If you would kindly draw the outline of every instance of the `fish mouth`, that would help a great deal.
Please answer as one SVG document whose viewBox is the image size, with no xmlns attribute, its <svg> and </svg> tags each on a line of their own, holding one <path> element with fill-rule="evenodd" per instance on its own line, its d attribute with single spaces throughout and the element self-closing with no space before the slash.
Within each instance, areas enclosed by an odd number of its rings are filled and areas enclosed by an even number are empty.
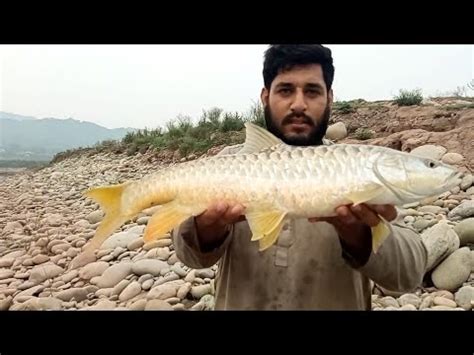
<svg viewBox="0 0 474 355">
<path fill-rule="evenodd" d="M 450 176 L 445 180 L 447 180 L 445 184 L 443 185 L 443 189 L 450 187 L 454 187 L 460 183 L 462 178 L 463 173 L 458 171 L 453 171 Z"/>
</svg>

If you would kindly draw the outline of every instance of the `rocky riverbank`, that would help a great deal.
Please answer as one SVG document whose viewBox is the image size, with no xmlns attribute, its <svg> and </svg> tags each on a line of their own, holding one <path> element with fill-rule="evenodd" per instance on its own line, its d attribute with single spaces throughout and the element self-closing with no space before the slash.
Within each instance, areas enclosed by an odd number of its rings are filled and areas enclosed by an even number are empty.
<svg viewBox="0 0 474 355">
<path fill-rule="evenodd" d="M 150 151 L 135 155 L 107 153 L 74 156 L 37 171 L 26 171 L 0 179 L 0 310 L 96 310 L 100 309 L 133 310 L 209 310 L 213 308 L 214 280 L 218 266 L 200 270 L 188 268 L 176 258 L 171 238 L 144 244 L 142 234 L 146 224 L 153 212 L 153 208 L 146 210 L 107 240 L 97 253 L 97 261 L 77 270 L 67 271 L 69 264 L 93 235 L 103 216 L 97 205 L 82 196 L 82 192 L 93 186 L 118 183 L 137 178 L 179 161 L 173 154 L 158 154 Z M 473 165 L 471 156 L 464 156 L 459 148 L 451 151 L 440 142 L 430 142 L 429 146 L 418 146 L 411 153 L 429 156 L 458 166 L 465 176 L 459 186 L 441 196 L 406 206 L 399 210 L 399 217 L 407 225 L 420 232 L 429 252 L 425 281 L 421 287 L 408 294 L 394 293 L 374 285 L 372 301 L 373 310 L 471 310 L 474 302 L 474 178 L 470 169 Z M 469 124 L 472 110 L 463 112 L 455 122 Z M 404 147 L 403 134 L 397 137 Z M 388 145 L 392 136 L 387 136 Z"/>
</svg>

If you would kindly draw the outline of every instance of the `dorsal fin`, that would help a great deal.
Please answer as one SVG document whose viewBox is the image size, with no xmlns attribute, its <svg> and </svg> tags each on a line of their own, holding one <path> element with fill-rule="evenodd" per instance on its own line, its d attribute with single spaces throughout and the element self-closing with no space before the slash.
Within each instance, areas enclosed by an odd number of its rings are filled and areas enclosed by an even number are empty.
<svg viewBox="0 0 474 355">
<path fill-rule="evenodd" d="M 265 129 L 258 126 L 254 124 L 248 122 L 245 123 L 246 131 L 246 137 L 245 142 L 243 148 L 239 152 L 239 154 L 253 153 L 261 150 L 267 148 L 283 143 L 280 139 L 275 136 Z"/>
</svg>

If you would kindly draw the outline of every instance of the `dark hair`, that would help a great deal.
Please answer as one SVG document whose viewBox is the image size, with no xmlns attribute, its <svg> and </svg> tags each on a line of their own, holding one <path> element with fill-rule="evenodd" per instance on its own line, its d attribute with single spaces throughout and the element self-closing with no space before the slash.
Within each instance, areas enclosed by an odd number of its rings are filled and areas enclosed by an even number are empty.
<svg viewBox="0 0 474 355">
<path fill-rule="evenodd" d="M 333 65 L 333 60 L 330 49 L 320 45 L 295 45 L 271 45 L 265 52 L 264 58 L 263 75 L 265 88 L 270 89 L 271 84 L 276 76 L 282 71 L 288 70 L 297 65 L 320 64 L 322 68 L 324 80 L 328 91 L 331 89 L 334 77 L 334 73 L 335 69 Z"/>
</svg>

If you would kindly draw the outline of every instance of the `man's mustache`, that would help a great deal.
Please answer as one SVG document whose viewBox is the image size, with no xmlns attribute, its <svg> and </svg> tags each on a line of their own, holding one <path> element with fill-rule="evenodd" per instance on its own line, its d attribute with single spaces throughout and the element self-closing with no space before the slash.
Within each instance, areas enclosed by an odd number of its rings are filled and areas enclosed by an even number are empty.
<svg viewBox="0 0 474 355">
<path fill-rule="evenodd" d="M 305 114 L 301 113 L 294 113 L 287 115 L 282 121 L 282 125 L 285 125 L 294 123 L 294 119 L 296 118 L 302 123 L 312 126 L 314 125 L 314 122 L 311 117 Z"/>
</svg>

